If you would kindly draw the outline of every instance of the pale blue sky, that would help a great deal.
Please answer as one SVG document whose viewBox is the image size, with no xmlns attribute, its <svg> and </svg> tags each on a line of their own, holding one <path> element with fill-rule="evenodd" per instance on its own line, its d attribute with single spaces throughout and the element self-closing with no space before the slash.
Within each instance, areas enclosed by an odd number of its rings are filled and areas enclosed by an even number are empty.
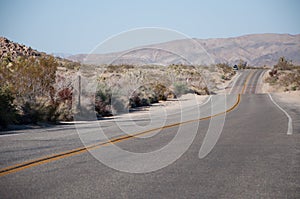
<svg viewBox="0 0 300 199">
<path fill-rule="evenodd" d="M 255 33 L 279 33 L 300 34 L 300 14 L 299 10 L 300 6 L 300 1 L 296 0 L 186 0 L 179 1 L 173 0 L 143 0 L 110 0 L 104 1 L 98 0 L 25 0 L 0 0 L 0 35 L 8 38 L 14 41 L 31 46 L 36 49 L 49 53 L 56 52 L 73 53 L 86 53 L 93 49 L 97 44 L 111 36 L 130 29 L 142 27 L 162 27 L 176 30 L 195 38 L 204 38 L 229 37 Z"/>
</svg>

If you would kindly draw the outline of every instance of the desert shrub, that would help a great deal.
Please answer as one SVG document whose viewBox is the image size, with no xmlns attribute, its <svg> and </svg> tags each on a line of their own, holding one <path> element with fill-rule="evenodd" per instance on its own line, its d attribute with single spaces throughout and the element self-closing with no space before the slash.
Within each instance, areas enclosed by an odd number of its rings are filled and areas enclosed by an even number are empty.
<svg viewBox="0 0 300 199">
<path fill-rule="evenodd" d="M 141 106 L 149 106 L 150 105 L 150 101 L 149 98 L 142 98 L 141 102 Z"/>
<path fill-rule="evenodd" d="M 160 100 L 156 97 L 158 96 L 153 95 L 150 95 L 148 99 L 149 99 L 149 103 L 151 104 L 160 102 L 158 101 Z"/>
<path fill-rule="evenodd" d="M 295 70 L 297 71 L 293 71 L 293 73 L 292 73 L 290 78 L 292 83 L 293 84 L 297 87 L 299 88 L 300 86 L 300 69 Z"/>
<path fill-rule="evenodd" d="M 111 101 L 111 109 L 112 114 L 116 114 L 123 113 L 127 112 L 129 104 L 128 99 L 121 96 L 115 95 L 113 95 Z"/>
<path fill-rule="evenodd" d="M 292 91 L 296 91 L 297 90 L 297 86 L 292 86 L 291 89 Z"/>
<path fill-rule="evenodd" d="M 294 68 L 294 67 L 291 61 L 289 61 L 284 57 L 280 57 L 276 65 L 274 65 L 274 69 L 283 70 L 290 70 Z"/>
<path fill-rule="evenodd" d="M 210 95 L 210 92 L 207 86 L 206 85 L 203 89 L 206 95 Z"/>
<path fill-rule="evenodd" d="M 247 67 L 247 62 L 241 59 L 240 58 L 238 65 L 237 65 L 239 69 L 246 69 L 251 67 Z"/>
<path fill-rule="evenodd" d="M 59 112 L 58 109 L 58 104 L 54 103 L 56 104 L 50 104 L 45 106 L 45 104 L 42 108 L 41 111 L 40 111 L 42 115 L 40 116 L 42 116 L 41 121 L 46 122 L 50 122 L 55 123 L 57 122 L 59 117 L 62 112 Z M 66 116 L 67 117 L 70 115 Z M 70 110 L 69 108 L 68 110 Z"/>
<path fill-rule="evenodd" d="M 57 92 L 59 102 L 60 101 L 70 101 L 70 102 L 72 101 L 72 97 L 73 93 L 71 88 L 65 88 L 61 89 L 61 90 Z"/>
<path fill-rule="evenodd" d="M 231 66 L 226 63 L 218 63 L 216 66 L 218 70 L 221 74 L 221 79 L 226 80 L 230 80 L 232 76 L 236 73 Z"/>
<path fill-rule="evenodd" d="M 265 80 L 266 82 L 271 84 L 272 85 L 273 85 L 277 82 L 278 78 L 277 76 L 269 76 L 271 77 L 267 77 Z"/>
<path fill-rule="evenodd" d="M 278 74 L 276 73 L 278 72 L 277 69 L 271 69 L 273 70 L 269 71 L 269 75 L 272 77 Z"/>
<path fill-rule="evenodd" d="M 300 74 L 295 71 L 287 71 L 289 72 L 285 71 L 287 72 L 281 72 L 281 77 L 279 83 L 281 85 L 286 87 L 295 86 L 297 88 L 299 85 L 300 87 Z"/>
<path fill-rule="evenodd" d="M 175 83 L 174 84 L 174 92 L 176 96 L 176 97 L 180 97 L 181 95 L 189 93 L 190 91 L 187 85 L 183 83 L 179 82 Z"/>
<path fill-rule="evenodd" d="M 231 66 L 230 66 L 226 63 L 219 63 L 215 66 L 217 66 L 217 68 L 221 69 L 223 73 L 224 74 L 228 74 L 233 72 L 233 70 Z"/>
<path fill-rule="evenodd" d="M 140 102 L 142 101 L 138 93 L 136 92 L 134 92 L 131 96 L 129 100 L 130 106 L 131 108 L 135 108 L 141 106 L 142 103 Z"/>
<path fill-rule="evenodd" d="M 16 121 L 17 116 L 17 112 L 16 107 L 13 103 L 14 98 L 11 92 L 8 88 L 2 87 L 0 87 L 0 127 L 5 128 L 7 127 L 7 125 L 11 124 Z"/>
<path fill-rule="evenodd" d="M 189 70 L 194 70 L 195 68 L 195 66 L 190 65 L 176 64 L 171 64 L 173 65 L 169 65 L 168 68 L 169 69 L 178 70 L 176 71 Z"/>
<path fill-rule="evenodd" d="M 57 117 L 59 121 L 73 121 L 74 117 L 73 118 L 74 113 L 73 113 L 72 109 L 69 104 L 65 103 L 59 103 L 55 114 L 59 115 Z"/>
<path fill-rule="evenodd" d="M 50 57 L 32 58 L 34 57 L 27 58 L 23 57 L 19 57 L 17 61 L 9 63 L 5 63 L 5 62 L 1 64 L 0 76 L 2 81 L 0 82 L 2 85 L 6 85 L 11 88 L 12 93 L 15 95 L 16 101 L 20 103 L 24 103 L 27 101 L 33 101 L 37 98 L 42 97 L 46 98 L 50 100 L 53 94 L 52 89 L 55 82 L 56 71 L 58 64 L 53 57 L 49 56 Z"/>
<path fill-rule="evenodd" d="M 57 98 L 55 102 L 54 101 L 55 105 L 56 103 L 57 109 L 55 113 L 56 114 L 58 115 L 58 120 L 63 121 L 72 121 L 73 119 L 72 103 L 73 89 L 68 87 L 67 88 L 63 88 L 57 92 Z"/>
<path fill-rule="evenodd" d="M 110 116 L 113 114 L 122 113 L 126 111 L 128 107 L 129 103 L 127 98 L 126 98 L 119 93 L 118 90 L 113 90 L 109 88 L 104 84 L 102 84 L 98 86 L 95 97 L 95 110 L 99 116 Z"/>
<path fill-rule="evenodd" d="M 278 85 L 283 87 L 284 89 L 284 91 L 293 90 L 298 90 L 300 87 L 300 69 L 295 66 L 292 66 L 297 68 L 292 69 L 292 68 L 286 69 L 290 66 L 286 65 L 289 63 L 283 58 L 281 58 L 280 63 L 277 67 L 273 69 L 269 72 L 269 76 L 265 79 L 266 82 L 271 84 L 272 85 Z"/>
<path fill-rule="evenodd" d="M 46 105 L 42 103 L 32 102 L 25 102 L 25 104 L 21 106 L 22 115 L 21 115 L 20 119 L 20 123 L 25 124 L 36 124 L 39 122 L 51 122 L 55 123 L 58 119 L 59 115 L 57 111 L 57 104 L 52 104 Z"/>
<path fill-rule="evenodd" d="M 77 62 L 73 62 L 68 60 L 63 59 L 65 60 L 61 63 L 60 62 L 60 66 L 61 66 L 68 69 L 74 70 L 78 70 L 80 68 L 81 64 Z"/>
<path fill-rule="evenodd" d="M 103 116 L 110 116 L 112 115 L 110 106 L 111 102 L 111 90 L 107 88 L 103 85 L 102 85 L 98 87 L 95 97 L 95 111 L 96 111 L 98 115 Z"/>
<path fill-rule="evenodd" d="M 167 100 L 166 92 L 168 91 L 167 87 L 164 85 L 160 83 L 157 83 L 152 85 L 153 86 L 152 90 L 153 88 L 154 95 L 155 95 L 157 100 Z"/>
<path fill-rule="evenodd" d="M 58 63 L 54 57 L 50 56 L 43 56 L 38 58 L 30 57 L 19 57 L 15 60 L 10 62 L 1 59 L 0 70 L 0 84 L 10 88 L 11 94 L 15 99 L 15 105 L 20 109 L 20 116 L 18 119 L 20 123 L 36 123 L 39 121 L 53 121 L 57 119 L 56 110 L 57 106 L 54 102 L 54 97 L 55 93 L 53 85 L 54 85 Z"/>
<path fill-rule="evenodd" d="M 130 69 L 133 69 L 134 67 L 133 65 L 129 65 L 123 64 L 125 65 L 111 65 L 107 66 L 106 71 L 111 73 L 113 72 L 120 73 Z"/>
<path fill-rule="evenodd" d="M 132 93 L 129 100 L 130 102 L 130 107 L 133 108 L 143 106 L 149 106 L 150 104 L 158 102 L 158 98 L 154 91 L 153 92 L 154 87 L 153 89 L 154 84 L 150 84 L 145 86 L 146 85 L 141 86 Z"/>
</svg>

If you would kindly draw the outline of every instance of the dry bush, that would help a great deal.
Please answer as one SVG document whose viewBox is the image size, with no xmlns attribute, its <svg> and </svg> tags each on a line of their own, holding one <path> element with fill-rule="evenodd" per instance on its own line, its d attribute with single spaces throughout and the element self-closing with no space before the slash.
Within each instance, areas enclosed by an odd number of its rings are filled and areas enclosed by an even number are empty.
<svg viewBox="0 0 300 199">
<path fill-rule="evenodd" d="M 226 63 L 220 63 L 216 65 L 217 69 L 219 70 L 221 74 L 221 78 L 224 80 L 230 80 L 235 73 L 236 73 L 231 66 L 230 66 Z"/>
<path fill-rule="evenodd" d="M 291 70 L 295 68 L 293 64 L 292 65 L 292 61 L 288 61 L 285 57 L 280 57 L 278 60 L 277 64 L 275 66 L 274 64 L 274 69 L 283 70 Z"/>
<path fill-rule="evenodd" d="M 77 63 L 67 62 L 47 55 L 39 57 L 19 57 L 13 61 L 6 61 L 10 59 L 2 59 L 0 66 L 0 82 L 1 86 L 5 86 L 10 88 L 13 96 L 15 98 L 14 103 L 17 107 L 19 115 L 17 119 L 16 123 L 22 123 L 55 122 L 58 120 L 73 120 L 72 111 L 72 78 L 64 76 L 68 71 L 65 67 L 72 68 L 79 65 Z M 58 69 L 59 66 L 64 66 L 59 70 Z"/>
<path fill-rule="evenodd" d="M 113 72 L 117 73 L 121 73 L 125 71 L 130 69 L 134 69 L 135 67 L 131 65 L 127 65 L 123 64 L 125 65 L 110 65 L 106 67 L 106 71 L 110 73 L 114 73 Z"/>
<path fill-rule="evenodd" d="M 174 92 L 177 98 L 178 97 L 179 97 L 183 95 L 184 94 L 188 94 L 186 93 L 192 92 L 185 83 L 177 82 L 175 82 L 173 86 L 174 86 Z"/>
<path fill-rule="evenodd" d="M 154 93 L 157 100 L 165 100 L 163 101 L 167 100 L 167 94 L 166 96 L 168 89 L 168 88 L 164 85 L 161 83 L 156 83 L 151 85 L 153 85 L 153 89 L 152 87 Z"/>
</svg>

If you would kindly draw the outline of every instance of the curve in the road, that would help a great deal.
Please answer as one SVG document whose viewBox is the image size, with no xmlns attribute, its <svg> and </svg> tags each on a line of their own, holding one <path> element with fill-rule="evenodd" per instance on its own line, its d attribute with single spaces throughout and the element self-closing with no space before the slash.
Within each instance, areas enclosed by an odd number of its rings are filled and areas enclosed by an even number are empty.
<svg viewBox="0 0 300 199">
<path fill-rule="evenodd" d="M 229 112 L 235 109 L 239 104 L 241 100 L 241 96 L 245 91 L 247 84 L 249 80 L 253 74 L 253 72 L 249 73 L 251 74 L 248 74 L 243 85 L 241 92 L 238 94 L 237 99 L 234 105 L 225 111 L 210 116 L 204 117 L 198 119 L 190 120 L 182 122 L 172 124 L 157 128 L 152 129 L 134 134 L 121 136 L 107 141 L 105 142 L 98 143 L 87 147 L 83 147 L 68 151 L 48 156 L 29 161 L 7 167 L 0 170 L 0 176 L 2 176 L 17 172 L 25 169 L 44 164 L 57 160 L 76 155 L 86 152 L 89 150 L 95 149 L 106 145 L 115 143 L 123 141 L 139 136 L 159 130 L 187 124 L 200 121 L 205 120 L 211 119 L 212 117 L 216 117 Z"/>
<path fill-rule="evenodd" d="M 288 126 L 287 135 L 291 135 L 293 134 L 292 119 L 290 115 L 281 107 L 275 102 L 270 93 L 268 93 L 269 96 L 271 100 L 281 111 L 285 113 L 285 114 L 288 118 Z"/>
</svg>

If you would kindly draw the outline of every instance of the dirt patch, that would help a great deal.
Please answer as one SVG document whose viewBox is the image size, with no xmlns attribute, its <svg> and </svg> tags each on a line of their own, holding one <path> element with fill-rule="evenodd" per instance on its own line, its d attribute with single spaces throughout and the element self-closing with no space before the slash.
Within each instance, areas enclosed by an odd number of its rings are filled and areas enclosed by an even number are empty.
<svg viewBox="0 0 300 199">
<path fill-rule="evenodd" d="M 274 93 L 274 96 L 280 100 L 281 101 L 285 103 L 291 104 L 295 104 L 300 105 L 300 91 L 288 91 L 290 92 L 278 93 Z"/>
</svg>

